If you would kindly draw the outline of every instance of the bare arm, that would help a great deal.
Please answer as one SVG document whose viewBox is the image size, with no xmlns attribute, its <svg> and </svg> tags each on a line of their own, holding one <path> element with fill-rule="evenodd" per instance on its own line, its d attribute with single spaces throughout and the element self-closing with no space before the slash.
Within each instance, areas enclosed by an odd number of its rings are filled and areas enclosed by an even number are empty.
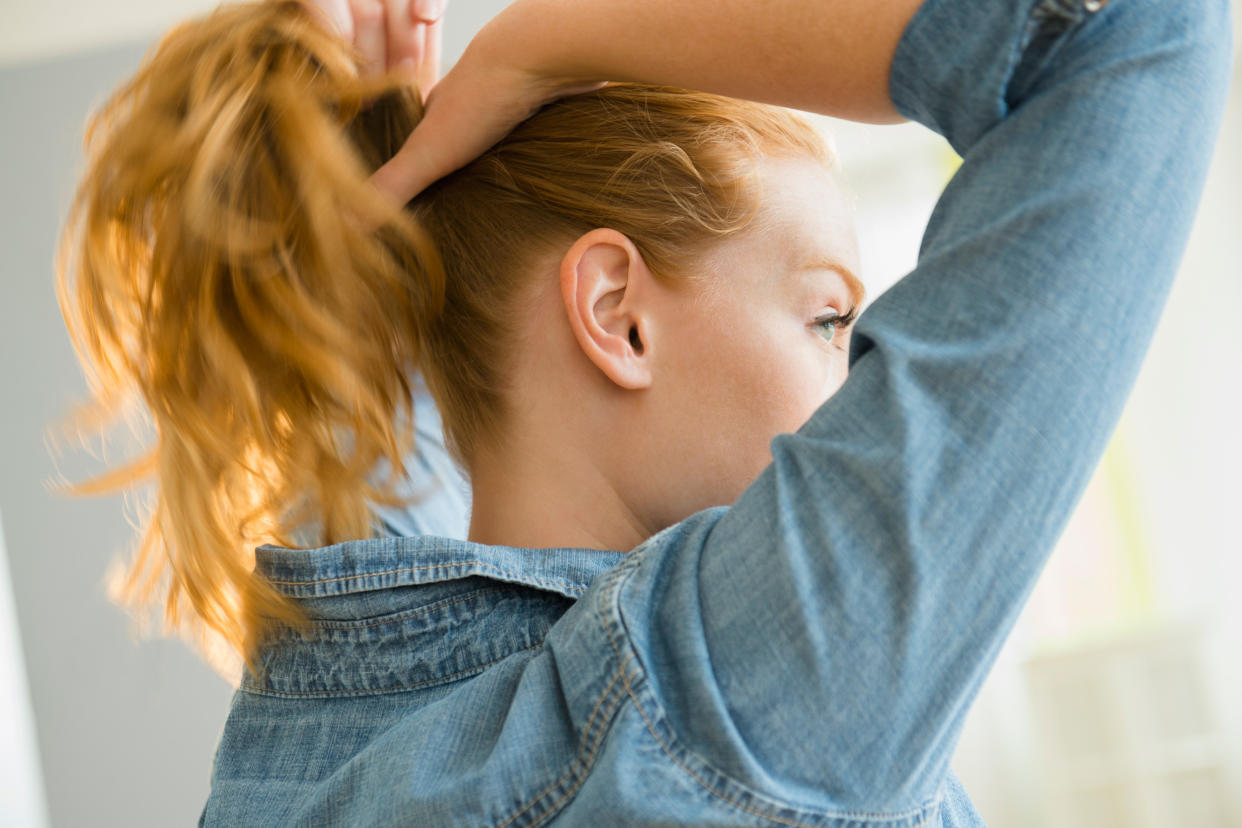
<svg viewBox="0 0 1242 828">
<path fill-rule="evenodd" d="M 892 123 L 902 121 L 888 95 L 889 69 L 898 39 L 921 0 L 802 0 L 798 2 L 753 2 L 746 0 L 637 0 L 620 4 L 611 0 L 517 0 L 482 35 L 505 37 L 507 46 L 524 45 L 511 59 L 525 61 L 529 70 L 544 77 L 662 83 L 788 106 L 865 122 Z"/>
<path fill-rule="evenodd" d="M 798 108 L 849 119 L 878 123 L 901 122 L 888 93 L 889 71 L 898 40 L 922 0 L 792 0 L 760 3 L 724 0 L 517 0 L 480 31 L 458 63 L 430 94 L 426 117 L 399 154 L 376 174 L 375 184 L 404 202 L 433 181 L 471 161 L 547 101 L 613 81 L 659 83 Z"/>
</svg>

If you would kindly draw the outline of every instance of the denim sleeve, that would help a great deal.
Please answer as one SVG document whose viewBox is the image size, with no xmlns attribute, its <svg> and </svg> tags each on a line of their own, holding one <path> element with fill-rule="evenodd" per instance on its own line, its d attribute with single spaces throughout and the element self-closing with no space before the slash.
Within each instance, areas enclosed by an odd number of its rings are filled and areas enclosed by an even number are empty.
<svg viewBox="0 0 1242 828">
<path fill-rule="evenodd" d="M 701 538 L 634 568 L 616 604 L 640 685 L 686 752 L 748 788 L 867 819 L 913 812 L 939 800 L 965 715 L 1101 456 L 1136 377 L 1183 253 L 1219 127 L 1232 59 L 1228 0 L 927 0 L 909 21 L 893 59 L 890 92 L 898 111 L 945 136 L 964 159 L 928 221 L 916 269 L 872 303 L 855 325 L 849 380 L 797 432 L 772 439 L 773 462 Z"/>
</svg>

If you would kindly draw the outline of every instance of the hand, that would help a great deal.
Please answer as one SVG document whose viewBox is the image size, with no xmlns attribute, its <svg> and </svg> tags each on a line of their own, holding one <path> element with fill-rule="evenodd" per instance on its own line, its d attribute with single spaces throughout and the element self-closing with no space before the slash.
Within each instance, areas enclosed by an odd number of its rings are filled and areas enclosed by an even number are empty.
<svg viewBox="0 0 1242 828">
<path fill-rule="evenodd" d="M 330 27 L 353 45 L 359 54 L 359 73 L 364 77 L 378 76 L 388 72 L 396 72 L 417 83 L 424 102 L 439 79 L 441 59 L 441 42 L 442 18 L 445 0 L 303 0 Z"/>
<path fill-rule="evenodd" d="M 607 83 L 545 77 L 524 68 L 504 49 L 513 39 L 502 37 L 487 38 L 489 27 L 485 27 L 475 38 L 460 59 L 426 99 L 424 117 L 397 154 L 371 177 L 372 184 L 400 204 L 404 204 L 432 183 L 477 158 L 542 106 L 558 98 L 604 87 Z M 488 47 L 491 40 L 502 45 L 498 48 Z"/>
</svg>

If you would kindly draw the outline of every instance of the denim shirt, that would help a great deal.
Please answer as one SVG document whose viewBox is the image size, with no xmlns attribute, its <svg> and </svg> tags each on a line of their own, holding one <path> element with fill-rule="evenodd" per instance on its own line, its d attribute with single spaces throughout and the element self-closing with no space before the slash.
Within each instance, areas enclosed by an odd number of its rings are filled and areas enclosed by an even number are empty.
<svg viewBox="0 0 1242 828">
<path fill-rule="evenodd" d="M 733 505 L 700 511 L 627 551 L 510 548 L 467 542 L 460 480 L 445 478 L 445 495 L 386 525 L 409 536 L 360 540 L 309 550 L 261 547 L 256 567 L 317 620 L 313 636 L 284 635 L 263 653 L 264 673 L 244 676 L 222 734 L 201 824 L 484 826 L 967 826 L 984 824 L 949 767 L 964 718 L 1107 444 L 1143 360 L 1184 248 L 1218 130 L 1232 60 L 1228 0 L 926 0 L 905 29 L 894 56 L 889 90 L 899 113 L 944 135 L 964 160 L 928 221 L 916 269 L 872 303 L 855 324 L 848 380 L 799 430 L 771 440 L 772 462 Z"/>
</svg>

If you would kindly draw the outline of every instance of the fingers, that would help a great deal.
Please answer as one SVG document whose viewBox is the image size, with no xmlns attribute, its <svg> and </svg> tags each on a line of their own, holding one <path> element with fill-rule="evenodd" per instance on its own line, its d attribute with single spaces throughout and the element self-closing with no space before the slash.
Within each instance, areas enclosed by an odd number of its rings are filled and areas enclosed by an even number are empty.
<svg viewBox="0 0 1242 828">
<path fill-rule="evenodd" d="M 463 118 L 462 113 L 455 118 L 446 114 L 445 109 L 452 107 L 452 102 L 438 107 L 438 101 L 433 101 L 428 107 L 423 119 L 398 152 L 372 175 L 371 180 L 374 186 L 396 203 L 405 204 L 434 181 L 465 164 L 487 147 L 472 149 L 455 140 L 444 140 L 444 128 Z M 440 157 L 446 151 L 450 157 Z M 432 134 L 441 140 L 431 139 Z"/>
<path fill-rule="evenodd" d="M 354 43 L 359 55 L 359 74 L 364 77 L 373 77 L 384 73 L 388 65 L 388 41 L 385 22 L 386 14 L 384 4 L 376 0 L 349 0 L 354 26 Z"/>
<path fill-rule="evenodd" d="M 386 0 L 388 67 L 395 67 L 408 60 L 417 64 L 421 57 L 422 45 L 415 34 L 418 28 L 410 14 L 410 0 Z"/>
<path fill-rule="evenodd" d="M 425 39 L 423 57 L 418 67 L 417 80 L 424 102 L 432 89 L 440 79 L 441 66 L 443 17 L 422 27 L 425 31 Z"/>
<path fill-rule="evenodd" d="M 412 16 L 418 21 L 426 23 L 436 22 L 442 17 L 444 9 L 444 0 L 413 0 L 411 8 Z"/>
<path fill-rule="evenodd" d="M 430 92 L 424 117 L 395 155 L 372 175 L 371 183 L 396 203 L 404 205 L 432 183 L 465 165 L 483 153 L 515 125 L 532 113 L 544 99 L 542 92 L 527 82 L 524 74 L 513 72 L 496 73 L 485 70 L 453 82 L 453 71 Z M 494 95 L 493 100 L 482 100 L 480 95 L 471 90 L 485 90 Z"/>
<path fill-rule="evenodd" d="M 395 203 L 404 205 L 433 182 L 465 162 L 468 158 L 457 164 L 436 163 L 420 142 L 407 143 L 396 155 L 377 170 L 370 179 L 373 185 Z M 419 134 L 416 128 L 414 135 Z"/>
<path fill-rule="evenodd" d="M 324 19 L 353 42 L 359 57 L 359 75 L 370 78 L 395 70 L 417 83 L 424 98 L 439 79 L 441 58 L 441 34 L 444 0 L 304 0 Z"/>
</svg>

